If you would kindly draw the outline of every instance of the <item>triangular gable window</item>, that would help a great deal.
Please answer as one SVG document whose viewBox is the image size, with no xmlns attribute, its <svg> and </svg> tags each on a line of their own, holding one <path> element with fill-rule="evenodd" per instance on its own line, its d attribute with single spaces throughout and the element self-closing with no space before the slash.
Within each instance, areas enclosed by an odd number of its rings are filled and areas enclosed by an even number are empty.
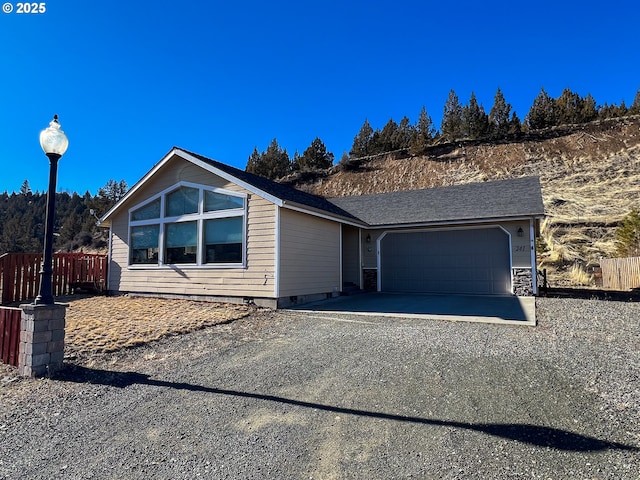
<svg viewBox="0 0 640 480">
<path fill-rule="evenodd" d="M 245 263 L 246 237 L 246 195 L 221 189 L 198 185 L 182 183 L 168 189 L 149 201 L 130 210 L 129 224 L 130 228 L 130 246 L 129 262 L 130 266 L 173 265 L 231 267 L 243 267 Z"/>
</svg>

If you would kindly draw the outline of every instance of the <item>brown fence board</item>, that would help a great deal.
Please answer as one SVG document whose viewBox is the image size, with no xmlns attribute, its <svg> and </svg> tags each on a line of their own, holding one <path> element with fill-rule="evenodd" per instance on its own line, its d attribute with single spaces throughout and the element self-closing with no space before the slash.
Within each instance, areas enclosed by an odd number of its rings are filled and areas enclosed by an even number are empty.
<svg viewBox="0 0 640 480">
<path fill-rule="evenodd" d="M 630 257 L 626 258 L 621 258 L 601 259 L 600 264 L 602 275 L 603 288 L 606 289 L 622 291 L 640 288 L 640 257 Z"/>
<path fill-rule="evenodd" d="M 76 253 L 55 253 L 53 257 L 53 274 L 52 283 L 54 296 L 69 295 L 76 286 L 92 286 L 100 290 L 105 290 L 108 260 L 107 256 L 103 255 Z M 5 254 L 0 256 L 0 283 L 2 284 L 0 304 L 8 304 L 28 299 L 34 298 L 39 290 L 41 275 L 42 254 Z"/>
<path fill-rule="evenodd" d="M 21 319 L 21 310 L 16 308 L 4 307 L 0 307 L 0 360 L 4 363 L 14 366 L 18 365 L 20 331 Z"/>
</svg>

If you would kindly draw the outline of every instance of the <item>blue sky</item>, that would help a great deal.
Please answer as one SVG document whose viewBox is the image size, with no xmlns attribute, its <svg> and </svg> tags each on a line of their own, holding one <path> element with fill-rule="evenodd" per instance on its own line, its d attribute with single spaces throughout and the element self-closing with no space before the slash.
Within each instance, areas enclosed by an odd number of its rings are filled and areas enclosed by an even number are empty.
<svg viewBox="0 0 640 480">
<path fill-rule="evenodd" d="M 254 147 L 263 152 L 274 137 L 291 154 L 305 149 L 317 135 L 338 158 L 348 150 L 366 117 L 374 128 L 382 128 L 389 118 L 399 121 L 406 114 L 414 123 L 423 104 L 438 127 L 450 88 L 466 103 L 472 90 L 488 113 L 498 86 L 522 120 L 542 87 L 555 98 L 566 86 L 583 96 L 590 92 L 598 103 L 631 103 L 640 85 L 640 8 L 636 1 L 449 1 L 284 1 L 111 1 L 48 0 L 43 14 L 18 14 L 16 1 L 12 13 L 0 13 L 0 191 L 17 191 L 26 178 L 34 191 L 47 189 L 49 163 L 39 147 L 38 135 L 56 112 L 71 144 L 59 164 L 58 191 L 95 192 L 110 179 L 134 184 L 175 145 L 243 169 Z"/>
</svg>

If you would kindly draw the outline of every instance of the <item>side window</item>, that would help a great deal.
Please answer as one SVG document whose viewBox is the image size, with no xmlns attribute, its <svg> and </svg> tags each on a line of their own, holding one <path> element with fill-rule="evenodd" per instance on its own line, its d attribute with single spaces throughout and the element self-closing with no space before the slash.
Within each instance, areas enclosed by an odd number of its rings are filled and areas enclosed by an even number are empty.
<svg viewBox="0 0 640 480">
<path fill-rule="evenodd" d="M 154 225 L 132 226 L 131 229 L 130 264 L 158 264 L 159 240 L 159 224 Z"/>
<path fill-rule="evenodd" d="M 164 263 L 171 264 L 182 264 L 197 263 L 197 222 L 191 221 L 192 222 L 168 223 L 165 226 L 165 246 Z"/>
<path fill-rule="evenodd" d="M 205 263 L 242 263 L 243 241 L 243 217 L 230 217 L 226 218 L 213 219 L 205 221 Z"/>
</svg>

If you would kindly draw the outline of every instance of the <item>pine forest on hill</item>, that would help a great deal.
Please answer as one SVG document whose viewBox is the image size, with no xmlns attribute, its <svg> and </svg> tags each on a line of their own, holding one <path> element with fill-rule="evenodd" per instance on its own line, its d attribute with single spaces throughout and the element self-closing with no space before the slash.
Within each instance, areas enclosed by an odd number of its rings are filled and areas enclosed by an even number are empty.
<svg viewBox="0 0 640 480">
<path fill-rule="evenodd" d="M 257 147 L 247 161 L 247 170 L 283 182 L 312 193 L 332 197 L 424 188 L 533 175 L 540 176 L 547 217 L 542 224 L 538 246 L 539 268 L 547 269 L 551 286 L 595 286 L 593 270 L 601 258 L 628 255 L 616 237 L 617 227 L 640 207 L 640 89 L 629 108 L 623 101 L 618 105 L 598 105 L 591 95 L 582 97 L 567 88 L 555 99 L 541 89 L 524 120 L 520 119 L 498 89 L 488 115 L 472 93 L 468 104 L 462 105 L 453 89 L 445 105 L 440 131 L 436 129 L 424 106 L 413 126 L 405 115 L 399 124 L 390 119 L 383 129 L 373 129 L 367 119 L 355 137 L 350 152 L 344 153 L 337 165 L 328 166 L 327 157 L 334 158 L 318 137 L 301 157 L 296 151 L 292 161 L 274 138 L 266 152 L 259 153 Z M 640 233 L 635 236 L 635 252 L 640 246 Z"/>
<path fill-rule="evenodd" d="M 618 256 L 616 231 L 624 217 L 640 207 L 640 115 L 565 127 L 556 127 L 528 134 L 516 141 L 490 142 L 468 141 L 432 146 L 422 155 L 410 156 L 400 152 L 378 155 L 352 162 L 349 168 L 335 167 L 331 170 L 289 177 L 288 183 L 309 192 L 331 197 L 425 188 L 535 175 L 540 176 L 546 217 L 541 226 L 541 238 L 538 245 L 539 268 L 547 268 L 551 286 L 594 286 L 593 269 L 601 258 Z"/>
<path fill-rule="evenodd" d="M 106 253 L 108 242 L 107 230 L 97 226 L 97 217 L 107 212 L 127 191 L 126 182 L 109 180 L 106 185 L 98 190 L 97 195 L 93 196 L 87 191 L 82 197 L 76 193 L 56 193 L 56 201 L 54 227 L 54 251 L 82 251 L 86 253 Z M 43 251 L 44 233 L 46 213 L 47 194 L 38 192 L 32 193 L 27 179 L 25 180 L 18 193 L 0 193 L 0 254 L 9 253 L 39 253 Z"/>
<path fill-rule="evenodd" d="M 601 258 L 622 255 L 615 235 L 619 226 L 640 204 L 640 89 L 631 105 L 597 105 L 592 96 L 581 97 L 567 88 L 554 100 L 542 89 L 522 122 L 498 89 L 488 115 L 472 93 L 468 105 L 461 105 L 453 89 L 446 103 L 441 126 L 437 131 L 424 106 L 413 126 L 405 115 L 398 124 L 391 119 L 382 129 L 374 129 L 367 120 L 355 137 L 349 153 L 344 152 L 338 163 L 319 137 L 301 154 L 295 152 L 292 159 L 275 138 L 264 152 L 255 149 L 248 158 L 246 170 L 315 194 L 332 197 L 424 188 L 533 175 L 540 176 L 547 217 L 542 224 L 538 246 L 539 268 L 548 269 L 551 286 L 594 286 L 592 271 Z M 97 194 L 56 193 L 55 247 L 57 251 L 107 252 L 107 232 L 96 225 L 96 220 L 127 192 L 127 183 L 110 180 Z M 41 252 L 43 247 L 46 193 L 31 192 L 26 179 L 19 193 L 0 193 L 0 254 L 10 252 Z"/>
</svg>

